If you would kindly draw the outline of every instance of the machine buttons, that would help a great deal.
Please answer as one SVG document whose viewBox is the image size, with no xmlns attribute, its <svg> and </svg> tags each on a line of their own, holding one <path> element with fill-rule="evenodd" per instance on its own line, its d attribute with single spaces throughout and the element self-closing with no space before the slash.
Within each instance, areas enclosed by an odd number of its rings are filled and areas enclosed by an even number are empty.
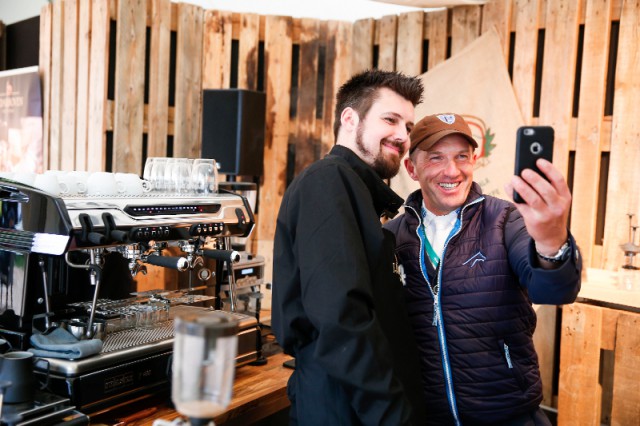
<svg viewBox="0 0 640 426">
<path fill-rule="evenodd" d="M 191 226 L 189 231 L 190 235 L 195 236 L 208 236 L 217 235 L 221 234 L 224 230 L 224 223 L 201 223 L 199 224 L 195 224 Z"/>
<path fill-rule="evenodd" d="M 157 226 L 155 227 L 147 227 L 135 228 L 131 229 L 130 233 L 130 237 L 132 241 L 140 242 L 143 241 L 169 239 L 171 235 L 171 231 L 169 226 Z"/>
</svg>

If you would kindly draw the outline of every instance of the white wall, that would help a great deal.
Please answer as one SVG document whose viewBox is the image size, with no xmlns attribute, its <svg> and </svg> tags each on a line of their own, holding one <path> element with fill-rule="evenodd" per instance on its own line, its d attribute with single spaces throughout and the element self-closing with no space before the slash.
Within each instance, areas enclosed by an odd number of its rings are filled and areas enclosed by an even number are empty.
<svg viewBox="0 0 640 426">
<path fill-rule="evenodd" d="M 261 14 L 278 15 L 298 17 L 307 17 L 328 20 L 340 20 L 353 21 L 366 18 L 379 18 L 386 15 L 392 15 L 413 10 L 421 10 L 417 8 L 387 4 L 366 0 L 324 0 L 320 1 L 306 0 L 181 0 L 188 3 L 196 4 L 207 9 L 213 9 L 228 10 L 236 12 L 251 12 Z M 10 24 L 40 15 L 41 6 L 49 2 L 48 0 L 0 0 L 0 20 L 6 24 Z"/>
<path fill-rule="evenodd" d="M 49 2 L 46 0 L 0 0 L 0 20 L 6 25 L 11 24 L 40 15 L 41 8 Z"/>
</svg>

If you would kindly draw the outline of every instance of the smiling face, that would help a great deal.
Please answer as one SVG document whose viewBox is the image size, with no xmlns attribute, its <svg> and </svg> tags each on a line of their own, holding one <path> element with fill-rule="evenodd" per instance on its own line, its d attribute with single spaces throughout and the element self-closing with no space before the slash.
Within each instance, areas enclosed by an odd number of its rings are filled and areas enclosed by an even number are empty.
<svg viewBox="0 0 640 426">
<path fill-rule="evenodd" d="M 402 159 L 409 147 L 409 134 L 413 126 L 414 114 L 413 104 L 392 90 L 385 88 L 380 88 L 376 99 L 363 119 L 351 108 L 345 108 L 341 116 L 342 124 L 339 136 L 338 143 L 347 147 L 354 151 L 359 157 L 373 168 L 381 178 L 386 179 L 395 176 L 399 169 Z"/>
<path fill-rule="evenodd" d="M 425 205 L 428 210 L 437 215 L 445 215 L 462 206 L 468 195 L 473 181 L 473 171 L 475 160 L 472 147 L 464 137 L 458 134 L 451 134 L 443 138 L 426 151 L 417 148 L 405 162 L 405 166 L 411 178 L 420 184 Z"/>
</svg>

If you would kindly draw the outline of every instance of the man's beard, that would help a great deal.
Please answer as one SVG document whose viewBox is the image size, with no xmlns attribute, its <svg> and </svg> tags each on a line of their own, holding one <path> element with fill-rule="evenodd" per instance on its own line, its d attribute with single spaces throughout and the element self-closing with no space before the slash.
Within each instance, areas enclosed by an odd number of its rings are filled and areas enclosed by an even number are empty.
<svg viewBox="0 0 640 426">
<path fill-rule="evenodd" d="M 382 179 L 388 179 L 393 177 L 398 173 L 403 155 L 404 155 L 403 144 L 387 140 L 386 141 L 387 143 L 398 147 L 400 151 L 399 155 L 386 158 L 382 149 L 379 150 L 376 156 L 364 145 L 363 138 L 363 125 L 360 123 L 356 136 L 356 145 L 365 158 L 363 158 L 374 170 Z"/>
</svg>

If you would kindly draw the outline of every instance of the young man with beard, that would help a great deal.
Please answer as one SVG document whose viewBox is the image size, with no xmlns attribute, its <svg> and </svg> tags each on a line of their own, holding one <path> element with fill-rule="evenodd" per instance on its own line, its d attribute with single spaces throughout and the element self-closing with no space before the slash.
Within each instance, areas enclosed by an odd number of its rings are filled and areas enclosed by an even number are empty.
<svg viewBox="0 0 640 426">
<path fill-rule="evenodd" d="M 291 424 L 314 425 L 424 425 L 422 386 L 420 380 L 418 354 L 403 298 L 401 281 L 394 262 L 394 235 L 382 229 L 380 219 L 382 215 L 395 215 L 403 200 L 382 181 L 395 175 L 409 146 L 409 133 L 413 126 L 415 105 L 421 101 L 423 88 L 419 79 L 392 72 L 369 70 L 354 76 L 337 93 L 334 129 L 336 144 L 325 158 L 314 163 L 295 178 L 284 195 L 278 217 L 274 244 L 272 326 L 278 341 L 287 353 L 295 357 L 296 368 L 288 383 Z"/>
<path fill-rule="evenodd" d="M 421 355 L 425 400 L 429 416 L 428 425 L 486 425 L 519 426 L 551 425 L 539 406 L 542 400 L 542 389 L 537 357 L 532 338 L 536 323 L 536 314 L 530 304 L 566 304 L 574 301 L 580 288 L 581 260 L 576 243 L 567 228 L 571 197 L 569 189 L 560 172 L 549 161 L 538 159 L 537 165 L 550 181 L 531 170 L 524 170 L 522 177 L 514 176 L 506 190 L 509 195 L 515 188 L 527 204 L 514 204 L 482 193 L 478 184 L 473 181 L 474 149 L 478 147 L 464 118 L 456 114 L 437 114 L 424 117 L 412 130 L 410 153 L 404 164 L 409 174 L 421 187 L 407 198 L 404 214 L 384 225 L 396 234 L 398 260 L 406 276 L 405 291 L 410 316 Z"/>
</svg>

